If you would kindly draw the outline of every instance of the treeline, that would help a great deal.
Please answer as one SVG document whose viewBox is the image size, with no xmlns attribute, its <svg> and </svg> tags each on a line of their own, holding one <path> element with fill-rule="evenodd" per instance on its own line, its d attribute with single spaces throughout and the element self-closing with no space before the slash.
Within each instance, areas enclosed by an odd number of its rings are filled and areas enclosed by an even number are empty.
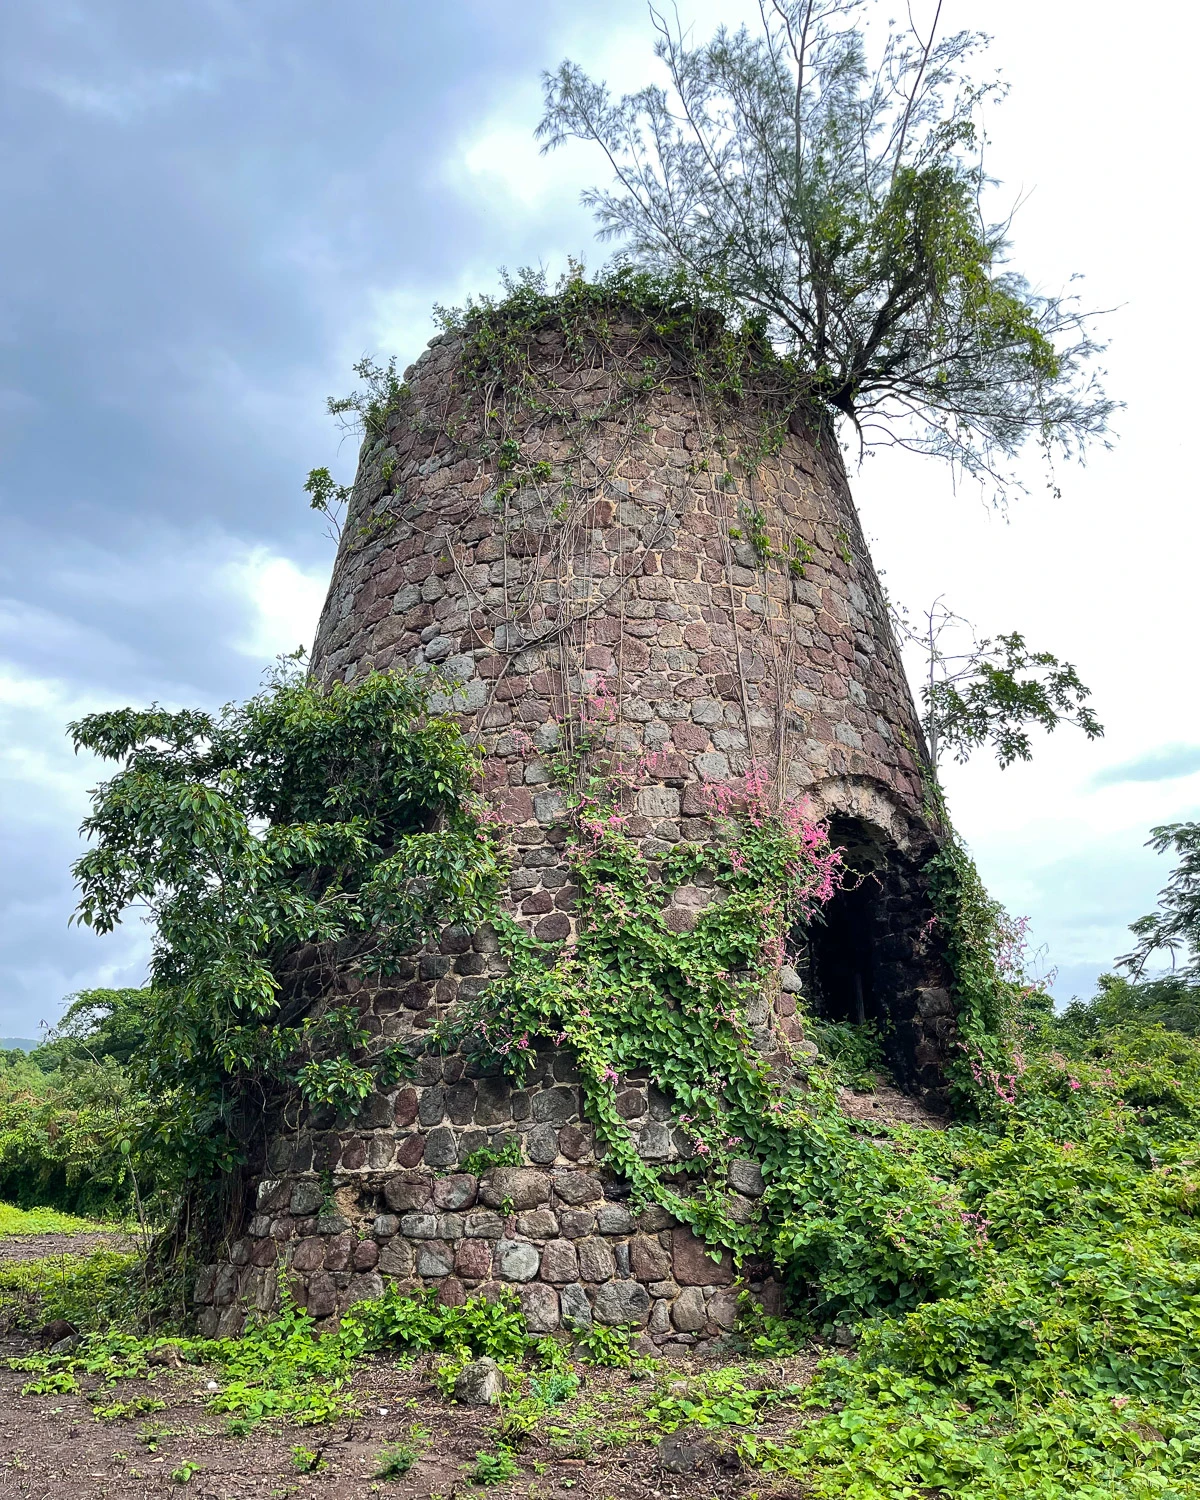
<svg viewBox="0 0 1200 1500">
<path fill-rule="evenodd" d="M 142 1036 L 146 991 L 135 989 L 95 989 L 73 996 L 63 1017 L 46 1042 L 32 1050 L 0 1050 L 0 1199 L 24 1207 L 42 1205 L 93 1217 L 125 1217 L 135 1210 L 137 1195 L 154 1193 L 156 1173 L 145 1149 L 135 1149 L 150 1113 L 149 1100 L 130 1067 Z"/>
</svg>

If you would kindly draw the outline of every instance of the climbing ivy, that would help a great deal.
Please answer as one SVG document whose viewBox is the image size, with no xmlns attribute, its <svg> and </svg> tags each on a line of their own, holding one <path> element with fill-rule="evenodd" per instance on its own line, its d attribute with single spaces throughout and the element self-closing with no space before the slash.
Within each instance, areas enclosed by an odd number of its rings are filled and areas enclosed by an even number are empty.
<svg viewBox="0 0 1200 1500">
<path fill-rule="evenodd" d="M 519 1082 L 526 1078 L 540 1046 L 568 1047 L 578 1063 L 585 1111 L 610 1165 L 631 1184 L 636 1201 L 656 1201 L 712 1243 L 728 1246 L 738 1258 L 762 1254 L 785 1269 L 798 1296 L 809 1297 L 821 1321 L 878 1307 L 910 1307 L 958 1282 L 975 1249 L 954 1191 L 907 1164 L 903 1156 L 857 1133 L 841 1111 L 828 1068 L 787 1056 L 786 1042 L 776 1036 L 774 1054 L 761 1052 L 746 1013 L 753 997 L 775 986 L 788 935 L 798 923 L 813 922 L 841 880 L 841 854 L 798 804 L 770 812 L 752 775 L 749 792 L 715 791 L 712 810 L 720 834 L 711 844 L 681 843 L 660 858 L 647 858 L 624 832 L 620 815 L 587 800 L 575 809 L 576 837 L 569 852 L 579 892 L 577 940 L 564 946 L 540 942 L 509 918 L 497 923 L 510 971 L 441 1033 L 443 1045 L 463 1045 Z M 629 1075 L 647 1076 L 671 1101 L 687 1159 L 667 1165 L 642 1159 L 617 1102 Z M 760 1164 L 766 1189 L 756 1209 L 727 1187 L 730 1161 L 747 1158 Z M 712 896 L 691 925 L 673 922 L 671 897 L 685 887 Z"/>
</svg>

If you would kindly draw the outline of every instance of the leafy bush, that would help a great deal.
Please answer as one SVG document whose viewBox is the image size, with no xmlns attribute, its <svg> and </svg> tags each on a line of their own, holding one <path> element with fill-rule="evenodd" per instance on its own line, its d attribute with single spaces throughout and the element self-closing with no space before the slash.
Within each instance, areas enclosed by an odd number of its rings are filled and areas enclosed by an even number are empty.
<svg viewBox="0 0 1200 1500">
<path fill-rule="evenodd" d="M 494 1453 L 476 1451 L 476 1463 L 469 1476 L 471 1482 L 486 1486 L 507 1483 L 520 1475 L 520 1467 L 512 1455 L 506 1448 L 498 1447 Z"/>
<path fill-rule="evenodd" d="M 419 1459 L 419 1451 L 410 1434 L 410 1441 L 393 1443 L 381 1450 L 375 1475 L 377 1479 L 388 1481 L 401 1478 L 409 1472 Z"/>
<path fill-rule="evenodd" d="M 805 1023 L 806 1035 L 819 1047 L 822 1057 L 829 1062 L 833 1078 L 838 1083 L 847 1087 L 873 1089 L 877 1075 L 888 1078 L 889 1074 L 877 1026 L 870 1022 L 860 1025 L 808 1017 Z"/>
<path fill-rule="evenodd" d="M 434 1350 L 467 1350 L 472 1357 L 488 1356 L 495 1359 L 519 1357 L 528 1352 L 533 1344 L 516 1294 L 510 1291 L 492 1301 L 477 1296 L 454 1308 L 442 1305 L 435 1287 L 417 1293 L 400 1292 L 392 1285 L 379 1300 L 358 1304 L 343 1322 L 343 1331 L 350 1330 L 369 1348 L 390 1347 L 415 1355 Z"/>
<path fill-rule="evenodd" d="M 477 756 L 452 723 L 429 712 L 432 679 L 374 672 L 355 684 L 320 685 L 293 663 L 283 665 L 260 695 L 219 713 L 120 710 L 91 715 L 72 726 L 74 743 L 120 765 L 116 774 L 97 789 L 85 828 L 94 845 L 74 866 L 81 893 L 77 919 L 101 933 L 110 931 L 133 905 L 150 911 L 156 927 L 150 986 L 140 993 L 140 1042 L 133 1060 L 138 1088 L 154 1106 L 141 1121 L 134 1148 L 158 1162 L 163 1183 L 209 1189 L 252 1153 L 273 1099 L 298 1094 L 351 1115 L 371 1092 L 395 1082 L 409 1064 L 406 1052 L 372 1039 L 353 1007 L 332 994 L 316 1004 L 300 1003 L 281 988 L 280 966 L 302 944 L 347 945 L 359 970 L 389 971 L 413 945 L 451 921 L 477 924 L 492 907 L 499 867 L 492 840 L 469 807 Z"/>
</svg>

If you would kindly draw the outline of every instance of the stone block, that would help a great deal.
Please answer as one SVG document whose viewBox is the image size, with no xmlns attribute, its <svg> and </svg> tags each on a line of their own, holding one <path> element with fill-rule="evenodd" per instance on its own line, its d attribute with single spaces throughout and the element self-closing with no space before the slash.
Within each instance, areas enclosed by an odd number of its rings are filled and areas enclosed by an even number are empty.
<svg viewBox="0 0 1200 1500">
<path fill-rule="evenodd" d="M 419 1103 L 416 1090 L 410 1086 L 398 1092 L 393 1107 L 393 1118 L 397 1127 L 404 1128 L 412 1124 L 417 1118 Z"/>
<path fill-rule="evenodd" d="M 529 1168 L 515 1167 L 498 1167 L 490 1170 L 481 1181 L 479 1189 L 479 1200 L 488 1207 L 498 1208 L 508 1200 L 516 1210 L 535 1208 L 548 1203 L 551 1179 L 548 1173 Z"/>
<path fill-rule="evenodd" d="M 561 1170 L 553 1174 L 553 1186 L 557 1197 L 565 1203 L 576 1207 L 599 1202 L 604 1197 L 603 1186 L 600 1180 L 594 1173 L 568 1170 Z"/>
<path fill-rule="evenodd" d="M 586 1209 L 560 1208 L 558 1215 L 562 1234 L 573 1240 L 594 1233 L 596 1229 L 596 1214 Z"/>
<path fill-rule="evenodd" d="M 593 1315 L 597 1322 L 614 1326 L 625 1324 L 645 1324 L 649 1312 L 650 1300 L 646 1288 L 638 1282 L 630 1280 L 608 1282 L 598 1288 L 593 1305 Z"/>
<path fill-rule="evenodd" d="M 477 1211 L 467 1215 L 464 1224 L 466 1236 L 473 1238 L 498 1239 L 503 1231 L 503 1220 L 499 1214 L 487 1211 Z"/>
<path fill-rule="evenodd" d="M 579 1272 L 581 1280 L 588 1282 L 605 1282 L 615 1275 L 616 1268 L 611 1249 L 603 1239 L 594 1236 L 583 1240 L 576 1246 L 579 1262 Z"/>
<path fill-rule="evenodd" d="M 322 1268 L 324 1261 L 325 1243 L 320 1237 L 309 1237 L 297 1242 L 291 1258 L 292 1269 L 298 1272 L 310 1272 Z"/>
<path fill-rule="evenodd" d="M 673 1114 L 672 1102 L 668 1096 L 652 1084 L 647 1087 L 647 1099 L 649 1116 L 652 1121 L 661 1122 L 669 1121 Z"/>
<path fill-rule="evenodd" d="M 681 1332 L 690 1333 L 698 1332 L 704 1327 L 707 1320 L 703 1294 L 697 1286 L 684 1288 L 671 1306 L 671 1319 L 676 1329 Z"/>
<path fill-rule="evenodd" d="M 577 1283 L 562 1286 L 559 1291 L 561 1316 L 564 1325 L 579 1329 L 586 1329 L 592 1327 L 592 1313 L 591 1306 L 584 1287 Z"/>
<path fill-rule="evenodd" d="M 533 1163 L 547 1166 L 553 1164 L 559 1154 L 558 1137 L 559 1133 L 555 1126 L 548 1123 L 536 1125 L 524 1137 L 523 1141 L 525 1153 Z"/>
<path fill-rule="evenodd" d="M 478 1179 L 470 1174 L 454 1174 L 437 1180 L 433 1183 L 433 1201 L 438 1208 L 451 1212 L 458 1211 L 471 1206 L 475 1202 L 478 1186 Z"/>
<path fill-rule="evenodd" d="M 507 1123 L 512 1117 L 511 1087 L 505 1079 L 481 1079 L 477 1088 L 474 1119 L 477 1124 L 488 1126 Z"/>
<path fill-rule="evenodd" d="M 672 1152 L 671 1132 L 666 1125 L 661 1123 L 647 1123 L 638 1131 L 635 1143 L 636 1150 L 643 1160 L 652 1161 L 660 1161 L 669 1158 Z"/>
<path fill-rule="evenodd" d="M 594 1127 L 569 1124 L 562 1127 L 558 1132 L 558 1147 L 559 1153 L 571 1160 L 581 1160 L 591 1155 L 594 1148 Z"/>
<path fill-rule="evenodd" d="M 320 1272 L 309 1278 L 305 1306 L 310 1315 L 315 1318 L 322 1318 L 333 1314 L 337 1308 L 337 1290 L 332 1277 L 328 1273 Z"/>
<path fill-rule="evenodd" d="M 260 1213 L 270 1214 L 286 1207 L 291 1194 L 291 1187 L 286 1181 L 265 1178 L 258 1183 L 256 1195 L 256 1206 Z"/>
<path fill-rule="evenodd" d="M 458 1307 L 464 1305 L 467 1299 L 466 1290 L 461 1280 L 455 1275 L 450 1275 L 440 1280 L 437 1289 L 439 1302 L 445 1307 Z"/>
<path fill-rule="evenodd" d="M 412 1275 L 414 1267 L 414 1257 L 412 1248 L 405 1240 L 397 1238 L 391 1240 L 381 1248 L 378 1268 L 381 1273 L 397 1278 L 404 1279 Z"/>
<path fill-rule="evenodd" d="M 635 1222 L 638 1229 L 647 1233 L 656 1233 L 672 1228 L 676 1223 L 675 1218 L 664 1208 L 657 1204 L 652 1203 L 645 1206 L 636 1216 Z"/>
<path fill-rule="evenodd" d="M 432 1182 L 428 1176 L 413 1173 L 390 1178 L 384 1185 L 384 1198 L 389 1209 L 395 1214 L 423 1208 L 430 1202 L 432 1194 Z"/>
<path fill-rule="evenodd" d="M 725 1202 L 725 1211 L 735 1224 L 748 1225 L 759 1219 L 760 1207 L 757 1201 L 738 1193 L 734 1193 L 727 1196 Z"/>
<path fill-rule="evenodd" d="M 376 1300 L 384 1294 L 384 1286 L 381 1277 L 377 1271 L 371 1269 L 352 1277 L 340 1302 L 345 1307 L 349 1307 L 359 1302 Z"/>
<path fill-rule="evenodd" d="M 916 990 L 916 1005 L 917 1013 L 924 1018 L 948 1016 L 953 1015 L 953 1005 L 949 992 L 943 988 L 924 988 Z"/>
<path fill-rule="evenodd" d="M 631 1233 L 633 1228 L 632 1220 L 628 1209 L 621 1204 L 603 1203 L 596 1214 L 599 1233 L 609 1235 L 625 1235 Z"/>
<path fill-rule="evenodd" d="M 465 1238 L 458 1242 L 455 1257 L 455 1271 L 457 1275 L 469 1280 L 481 1280 L 490 1277 L 492 1268 L 492 1247 L 489 1240 L 476 1238 Z"/>
<path fill-rule="evenodd" d="M 414 1134 L 401 1139 L 397 1145 L 396 1158 L 398 1164 L 405 1168 L 413 1168 L 421 1162 L 424 1156 L 425 1146 L 425 1136 L 418 1134 Z"/>
<path fill-rule="evenodd" d="M 571 927 L 570 919 L 562 912 L 554 912 L 540 920 L 534 930 L 536 938 L 544 942 L 562 942 L 570 935 Z"/>
<path fill-rule="evenodd" d="M 661 1281 L 671 1275 L 671 1257 L 656 1239 L 644 1234 L 638 1234 L 629 1244 L 632 1274 L 641 1280 L 648 1282 Z"/>
<path fill-rule="evenodd" d="M 293 1185 L 289 1201 L 290 1211 L 296 1216 L 307 1216 L 316 1214 L 324 1201 L 324 1192 L 317 1182 L 303 1182 Z"/>
<path fill-rule="evenodd" d="M 443 1126 L 430 1131 L 425 1142 L 424 1159 L 427 1164 L 434 1167 L 452 1165 L 457 1159 L 457 1144 L 453 1129 Z"/>
<path fill-rule="evenodd" d="M 563 819 L 566 813 L 566 805 L 561 793 L 555 789 L 534 795 L 532 799 L 534 814 L 538 822 L 544 825 Z"/>
<path fill-rule="evenodd" d="M 542 1277 L 549 1282 L 560 1283 L 572 1282 L 578 1279 L 580 1273 L 577 1250 L 570 1240 L 556 1239 L 548 1242 L 542 1252 L 541 1273 Z"/>
<path fill-rule="evenodd" d="M 495 1274 L 504 1281 L 526 1282 L 537 1275 L 540 1259 L 537 1247 L 523 1242 L 501 1239 L 496 1246 L 493 1261 Z"/>
<path fill-rule="evenodd" d="M 452 1124 L 460 1126 L 468 1124 L 472 1120 L 476 1104 L 476 1085 L 470 1082 L 461 1082 L 446 1088 L 446 1109 Z"/>
<path fill-rule="evenodd" d="M 681 805 L 681 796 L 679 791 L 674 788 L 656 785 L 642 788 L 637 795 L 637 811 L 645 817 L 658 818 L 676 818 L 680 815 Z"/>
<path fill-rule="evenodd" d="M 738 1293 L 731 1289 L 716 1292 L 706 1303 L 706 1311 L 708 1320 L 724 1330 L 731 1330 L 736 1326 L 739 1314 L 738 1303 Z"/>
<path fill-rule="evenodd" d="M 452 1248 L 444 1242 L 436 1240 L 425 1240 L 418 1245 L 416 1251 L 416 1275 L 425 1278 L 439 1278 L 449 1275 L 454 1270 L 455 1254 Z"/>
<path fill-rule="evenodd" d="M 560 1327 L 560 1311 L 559 1296 L 555 1288 L 540 1282 L 531 1282 L 520 1289 L 520 1302 L 530 1332 L 536 1334 L 550 1334 Z"/>
<path fill-rule="evenodd" d="M 420 1094 L 418 1106 L 418 1118 L 421 1126 L 430 1127 L 440 1124 L 446 1112 L 446 1091 L 441 1085 L 425 1087 Z"/>
<path fill-rule="evenodd" d="M 432 1239 L 438 1236 L 438 1217 L 431 1213 L 411 1213 L 403 1216 L 400 1221 L 400 1233 L 409 1239 Z"/>
<path fill-rule="evenodd" d="M 351 1260 L 351 1267 L 358 1272 L 364 1272 L 373 1270 L 377 1264 L 379 1257 L 379 1247 L 373 1240 L 366 1240 L 359 1243 L 354 1249 Z"/>
<path fill-rule="evenodd" d="M 202 1268 L 201 1272 L 196 1281 L 192 1297 L 193 1304 L 203 1305 L 211 1302 L 213 1290 L 218 1272 L 218 1268 L 214 1263 Z"/>
<path fill-rule="evenodd" d="M 578 1090 L 570 1087 L 556 1086 L 535 1094 L 532 1099 L 532 1111 L 535 1122 L 545 1122 L 561 1125 L 576 1118 L 579 1110 Z"/>
<path fill-rule="evenodd" d="M 352 1251 L 352 1236 L 348 1231 L 325 1240 L 325 1250 L 324 1265 L 326 1270 L 333 1271 L 346 1270 Z"/>
<path fill-rule="evenodd" d="M 689 1230 L 680 1228 L 673 1233 L 672 1256 L 675 1279 L 683 1286 L 699 1287 L 728 1285 L 733 1279 L 732 1258 L 727 1250 L 721 1249 L 719 1262 L 711 1259 L 706 1244 Z"/>
<path fill-rule="evenodd" d="M 456 1379 L 454 1390 L 455 1400 L 464 1406 L 490 1406 L 499 1404 L 503 1389 L 503 1378 L 495 1361 L 488 1357 L 482 1357 L 466 1365 Z"/>
<path fill-rule="evenodd" d="M 555 1216 L 549 1209 L 538 1209 L 519 1213 L 516 1218 L 516 1229 L 519 1234 L 530 1239 L 548 1239 L 559 1234 L 559 1225 Z"/>
</svg>

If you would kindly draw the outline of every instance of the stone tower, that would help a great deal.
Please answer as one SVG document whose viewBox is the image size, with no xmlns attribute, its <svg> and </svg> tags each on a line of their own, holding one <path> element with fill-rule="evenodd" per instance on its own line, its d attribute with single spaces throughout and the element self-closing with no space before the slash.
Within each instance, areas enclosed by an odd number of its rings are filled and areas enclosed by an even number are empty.
<svg viewBox="0 0 1200 1500">
<path fill-rule="evenodd" d="M 831 901 L 824 924 L 796 937 L 795 962 L 751 1017 L 764 1050 L 777 1032 L 803 1045 L 798 1002 L 827 1019 L 879 1022 L 897 1081 L 936 1108 L 955 1024 L 920 867 L 938 842 L 925 810 L 923 738 L 837 448 L 810 410 L 780 408 L 766 379 L 717 398 L 665 341 L 632 317 L 582 341 L 553 319 L 522 332 L 517 363 L 499 373 L 480 359 L 471 328 L 434 339 L 366 438 L 312 660 L 319 677 L 353 679 L 374 668 L 435 668 L 444 680 L 440 703 L 484 749 L 485 795 L 514 847 L 508 908 L 542 940 L 570 940 L 576 894 L 566 853 L 568 807 L 551 771 L 553 757 L 583 750 L 623 766 L 625 829 L 652 856 L 682 839 L 711 838 L 714 792 L 754 776 L 780 796 L 803 794 L 830 828 L 858 879 Z M 546 1051 L 523 1089 L 419 1045 L 435 1022 L 500 971 L 495 935 L 454 929 L 375 990 L 346 979 L 372 1031 L 416 1040 L 417 1081 L 375 1098 L 350 1126 L 316 1118 L 282 1121 L 229 1261 L 208 1268 L 196 1289 L 204 1328 L 234 1330 L 246 1305 L 270 1306 L 282 1257 L 298 1294 L 322 1318 L 395 1278 L 440 1286 L 447 1301 L 498 1281 L 518 1285 L 533 1326 L 551 1330 L 563 1319 L 647 1323 L 654 1338 L 693 1341 L 733 1318 L 732 1274 L 657 1207 L 632 1220 L 621 1184 L 596 1160 L 570 1057 Z M 646 1078 L 622 1079 L 619 1107 L 644 1158 L 665 1163 L 685 1154 L 670 1103 Z M 472 1151 L 517 1135 L 525 1164 L 478 1176 L 455 1168 Z M 677 890 L 668 920 L 684 928 L 718 892 L 697 885 Z M 734 1186 L 751 1204 L 763 1187 L 756 1165 L 740 1162 Z M 298 954 L 285 984 L 320 987 L 311 955 Z M 773 1296 L 769 1266 L 743 1268 L 759 1295 Z"/>
</svg>

